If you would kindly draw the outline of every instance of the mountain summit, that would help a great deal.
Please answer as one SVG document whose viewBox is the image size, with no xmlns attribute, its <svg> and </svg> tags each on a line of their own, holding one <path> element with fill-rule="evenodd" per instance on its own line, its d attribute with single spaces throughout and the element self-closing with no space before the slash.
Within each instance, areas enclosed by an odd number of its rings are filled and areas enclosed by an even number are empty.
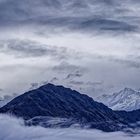
<svg viewBox="0 0 140 140">
<path fill-rule="evenodd" d="M 97 98 L 97 101 L 101 102 L 106 105 L 110 108 L 114 110 L 120 110 L 131 111 L 135 110 L 140 109 L 140 91 L 136 91 L 130 88 L 126 88 L 117 93 L 115 93 L 111 95 L 103 95 Z"/>
</svg>

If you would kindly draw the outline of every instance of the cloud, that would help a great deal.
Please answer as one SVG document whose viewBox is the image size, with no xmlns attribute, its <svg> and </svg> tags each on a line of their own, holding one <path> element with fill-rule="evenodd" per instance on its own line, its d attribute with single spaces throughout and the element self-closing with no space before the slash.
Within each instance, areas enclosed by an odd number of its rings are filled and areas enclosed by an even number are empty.
<svg viewBox="0 0 140 140">
<path fill-rule="evenodd" d="M 127 66 L 127 68 L 134 68 L 139 69 L 140 67 L 139 56 L 133 55 L 128 55 L 123 58 L 121 58 L 114 56 L 110 56 L 106 57 L 106 59 L 110 60 L 108 61 L 114 61 L 112 62 L 118 63 L 122 65 Z M 105 59 L 105 58 L 101 58 L 104 59 Z"/>
<path fill-rule="evenodd" d="M 3 40 L 5 41 L 1 40 L 0 42 L 1 48 L 0 47 L 0 52 L 2 52 L 6 54 L 11 54 L 17 57 L 21 57 L 25 58 L 30 57 L 37 57 L 50 56 L 56 58 L 56 57 L 63 58 L 63 52 L 66 50 L 63 48 L 59 48 L 59 51 L 58 48 L 54 46 L 50 46 L 45 44 L 43 44 L 36 42 L 28 40 L 20 40 L 16 39 L 18 40 Z"/>
<path fill-rule="evenodd" d="M 76 27 L 76 25 L 73 25 L 73 27 L 74 29 L 79 28 L 81 30 L 92 32 L 92 31 L 95 32 L 93 31 L 98 32 L 105 32 L 103 33 L 107 32 L 106 33 L 110 32 L 111 34 L 111 31 L 115 33 L 120 33 L 118 32 L 122 33 L 129 32 L 134 32 L 138 30 L 138 27 L 136 25 L 132 25 L 126 22 L 118 20 L 105 18 L 99 17 L 95 17 L 93 18 L 89 18 L 88 20 L 88 18 L 84 20 Z"/>
<path fill-rule="evenodd" d="M 60 72 L 71 72 L 78 71 L 80 68 L 78 65 L 70 64 L 70 63 L 66 61 L 62 61 L 62 62 L 52 68 L 52 70 Z M 83 68 L 81 68 L 81 69 L 82 69 Z"/>
<path fill-rule="evenodd" d="M 139 61 L 127 59 L 116 59 L 118 58 L 110 60 L 124 65 L 128 67 L 129 68 L 134 68 L 139 69 L 140 68 L 140 64 Z"/>
<path fill-rule="evenodd" d="M 116 32 L 120 33 L 129 32 L 135 32 L 139 30 L 139 25 L 137 21 L 133 20 L 133 24 L 130 19 L 134 19 L 134 14 L 132 17 L 130 13 L 131 12 L 133 12 L 133 7 L 135 8 L 136 7 L 135 3 L 140 3 L 136 0 L 134 4 L 132 1 L 127 0 L 127 2 L 123 2 L 119 0 L 118 2 L 117 2 L 113 0 L 99 0 L 101 1 L 94 0 L 82 1 L 77 0 L 73 1 L 63 0 L 54 0 L 53 2 L 49 0 L 46 1 L 42 0 L 36 1 L 30 0 L 18 1 L 12 0 L 10 1 L 6 0 L 0 3 L 0 11 L 1 27 L 6 26 L 12 26 L 21 25 L 19 26 L 30 25 L 43 26 L 48 27 L 53 29 L 54 28 L 65 28 L 69 30 L 77 30 L 94 33 L 95 32 L 99 32 L 103 31 L 107 33 L 111 31 L 115 33 Z M 135 18 L 140 17 L 137 15 L 135 15 Z"/>
<path fill-rule="evenodd" d="M 80 71 L 76 71 L 73 73 L 71 73 L 67 75 L 65 79 L 70 79 L 78 77 L 76 78 L 81 77 L 84 75 L 81 73 L 80 72 Z"/>
<path fill-rule="evenodd" d="M 67 140 L 65 139 L 72 140 L 94 140 L 92 139 L 99 140 L 113 140 L 111 139 L 118 140 L 139 140 L 139 135 L 134 135 L 130 136 L 121 132 L 111 133 L 105 133 L 97 130 L 83 129 L 70 128 L 66 129 L 53 129 L 38 127 L 40 126 L 34 127 L 25 127 L 23 121 L 20 119 L 15 118 L 4 115 L 0 115 L 0 139 L 3 140 L 47 140 L 45 139 L 52 140 Z M 136 132 L 139 134 L 139 131 Z"/>
</svg>

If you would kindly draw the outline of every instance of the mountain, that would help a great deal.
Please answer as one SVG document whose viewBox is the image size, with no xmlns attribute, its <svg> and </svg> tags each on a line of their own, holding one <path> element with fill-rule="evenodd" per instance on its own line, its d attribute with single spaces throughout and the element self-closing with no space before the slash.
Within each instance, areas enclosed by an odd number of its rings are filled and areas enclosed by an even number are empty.
<svg viewBox="0 0 140 140">
<path fill-rule="evenodd" d="M 126 88 L 117 93 L 115 93 L 111 95 L 103 95 L 97 98 L 97 101 L 101 102 L 106 105 L 110 108 L 114 110 L 120 110 L 131 111 L 135 110 L 140 109 L 140 91 L 136 91 L 132 89 L 128 88 Z"/>
<path fill-rule="evenodd" d="M 25 121 L 27 124 L 32 125 L 41 125 L 40 124 L 47 127 L 50 121 L 46 121 L 48 117 L 50 118 L 54 118 L 53 120 L 57 118 L 60 118 L 61 122 L 60 120 L 61 125 L 66 126 L 64 125 L 69 124 L 68 127 L 72 124 L 76 124 L 75 123 L 79 124 L 84 127 L 96 128 L 105 131 L 117 131 L 122 129 L 122 126 L 125 126 L 127 123 L 124 119 L 119 116 L 121 115 L 113 111 L 101 103 L 99 103 L 95 101 L 91 98 L 74 90 L 69 89 L 62 86 L 56 86 L 52 84 L 48 84 L 43 86 L 39 88 L 25 93 L 24 94 L 17 97 L 0 109 L 0 113 L 6 113 L 14 115 L 18 117 L 22 117 Z M 61 121 L 64 120 L 69 120 L 67 124 L 66 122 L 68 121 Z"/>
</svg>

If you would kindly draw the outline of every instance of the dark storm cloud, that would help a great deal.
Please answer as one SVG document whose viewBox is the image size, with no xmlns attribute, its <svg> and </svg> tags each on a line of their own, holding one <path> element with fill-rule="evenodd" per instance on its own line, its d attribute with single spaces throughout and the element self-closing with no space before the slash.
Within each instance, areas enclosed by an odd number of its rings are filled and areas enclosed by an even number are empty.
<svg viewBox="0 0 140 140">
<path fill-rule="evenodd" d="M 0 26 L 4 26 L 6 25 L 10 26 L 10 24 L 15 25 L 17 24 L 23 26 L 21 25 L 35 24 L 39 26 L 45 26 L 56 28 L 65 27 L 68 29 L 79 30 L 91 32 L 99 31 L 103 31 L 107 33 L 107 31 L 118 32 L 134 32 L 138 30 L 139 26 L 136 21 L 132 23 L 131 21 L 123 18 L 124 17 L 126 17 L 130 19 L 135 17 L 129 15 L 131 11 L 129 7 L 132 3 L 132 7 L 133 5 L 131 0 L 127 0 L 128 5 L 125 4 L 125 2 L 118 0 L 117 2 L 114 0 L 71 0 L 73 1 L 65 0 L 38 0 L 40 1 L 26 0 L 21 1 L 15 0 L 6 0 L 0 3 Z M 139 1 L 135 1 L 136 4 Z M 122 5 L 126 5 L 125 7 Z M 138 19 L 137 15 L 135 15 Z"/>
<path fill-rule="evenodd" d="M 88 19 L 81 23 L 79 27 L 83 30 L 92 30 L 90 29 L 97 31 L 108 31 L 123 32 L 133 32 L 137 30 L 138 28 L 139 27 L 123 22 L 124 21 L 119 21 L 110 19 L 98 18 L 94 18 L 92 19 Z"/>
<path fill-rule="evenodd" d="M 43 56 L 47 54 L 48 53 L 55 53 L 51 51 L 46 49 L 46 48 L 43 47 L 32 42 L 24 41 L 23 41 L 9 40 L 11 41 L 1 42 L 2 46 L 1 44 L 1 48 L 0 50 L 1 50 L 7 53 L 13 53 L 11 54 L 15 53 L 13 54 L 17 55 L 21 56 L 20 55 L 24 57 L 33 56 L 37 57 L 39 56 Z"/>
<path fill-rule="evenodd" d="M 108 32 L 106 31 L 119 32 L 133 32 L 138 31 L 139 27 L 130 23 L 130 24 L 126 22 L 115 19 L 111 19 L 99 17 L 88 17 L 84 18 L 66 17 L 62 17 L 64 18 L 47 19 L 42 18 L 41 20 L 36 19 L 39 24 L 43 25 L 48 24 L 46 25 L 50 25 L 54 27 L 66 27 L 68 29 L 76 31 L 75 30 L 90 32 L 101 31 Z M 33 19 L 32 21 L 34 21 Z"/>
<path fill-rule="evenodd" d="M 10 54 L 14 55 L 18 57 L 26 57 L 24 58 L 31 57 L 37 57 L 50 56 L 56 58 L 62 59 L 65 58 L 66 55 L 63 54 L 65 54 L 67 50 L 66 49 L 61 47 L 61 48 L 58 49 L 58 48 L 54 46 L 49 46 L 48 44 L 48 46 L 44 44 L 39 44 L 41 43 L 34 42 L 27 40 L 10 40 L 2 41 L 1 39 L 0 44 L 0 52 L 2 52 L 6 54 Z"/>
</svg>

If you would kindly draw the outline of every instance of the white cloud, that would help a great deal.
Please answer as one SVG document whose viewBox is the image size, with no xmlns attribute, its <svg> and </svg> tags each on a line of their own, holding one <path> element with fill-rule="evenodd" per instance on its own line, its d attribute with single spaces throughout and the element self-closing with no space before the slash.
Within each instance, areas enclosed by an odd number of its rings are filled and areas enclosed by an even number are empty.
<svg viewBox="0 0 140 140">
<path fill-rule="evenodd" d="M 121 132 L 109 133 L 105 133 L 97 130 L 79 129 L 74 128 L 60 129 L 53 129 L 38 127 L 40 126 L 34 127 L 25 127 L 23 121 L 20 119 L 15 118 L 4 115 L 0 115 L 0 139 L 3 140 L 88 140 L 111 140 L 133 140 L 139 140 L 139 135 L 128 136 L 128 135 Z"/>
</svg>

